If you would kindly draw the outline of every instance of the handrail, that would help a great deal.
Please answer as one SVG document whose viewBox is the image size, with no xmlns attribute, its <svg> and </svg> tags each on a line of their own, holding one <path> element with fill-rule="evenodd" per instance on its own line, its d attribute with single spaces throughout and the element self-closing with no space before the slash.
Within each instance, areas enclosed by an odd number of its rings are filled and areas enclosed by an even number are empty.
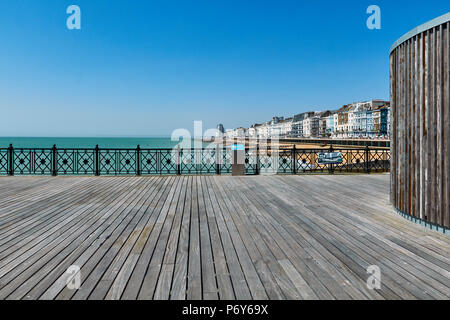
<svg viewBox="0 0 450 320">
<path fill-rule="evenodd" d="M 51 148 L 29 148 L 23 147 L 15 148 L 11 145 L 7 148 L 0 148 L 0 175 L 97 175 L 124 175 L 199 174 L 227 174 L 232 172 L 232 151 L 229 147 L 176 149 L 162 148 L 141 148 L 138 144 L 137 148 L 100 148 L 97 144 L 96 148 L 59 148 L 55 145 Z M 365 173 L 389 171 L 390 149 L 386 148 L 372 147 L 358 148 L 331 146 L 327 148 L 311 148 L 299 149 L 294 146 L 287 148 L 274 148 L 258 145 L 253 148 L 245 147 L 245 165 L 247 174 L 275 173 L 287 174 L 330 173 L 340 172 L 345 173 L 360 172 Z M 329 163 L 323 162 L 324 155 L 338 152 L 341 163 Z"/>
</svg>

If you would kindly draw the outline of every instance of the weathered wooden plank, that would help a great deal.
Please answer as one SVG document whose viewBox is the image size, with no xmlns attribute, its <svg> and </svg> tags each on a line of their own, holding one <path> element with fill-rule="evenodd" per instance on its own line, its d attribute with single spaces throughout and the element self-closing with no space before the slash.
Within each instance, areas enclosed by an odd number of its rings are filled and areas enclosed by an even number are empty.
<svg viewBox="0 0 450 320">
<path fill-rule="evenodd" d="M 66 255 L 66 252 L 70 252 L 75 248 L 87 237 L 101 226 L 105 220 L 109 218 L 115 219 L 118 217 L 111 214 L 112 212 L 105 211 L 96 213 L 92 218 L 91 216 L 89 223 L 85 223 L 74 232 L 65 235 L 59 239 L 59 243 L 57 242 L 55 246 L 48 246 L 37 252 L 39 259 L 30 267 L 21 273 L 21 277 L 28 277 L 25 275 L 34 275 L 34 277 L 21 284 L 20 283 L 20 278 L 15 278 L 0 290 L 0 295 L 9 295 L 16 289 L 19 283 L 21 287 L 25 287 L 27 288 L 32 285 L 34 281 L 38 280 L 40 276 L 44 276 L 46 271 L 50 270 L 54 267 L 54 263 L 58 264 Z M 19 272 L 23 266 L 14 269 L 14 272 L 10 272 L 0 280 L 5 282 Z M 23 294 L 26 290 L 22 289 L 15 293 L 18 294 Z M 52 263 L 48 263 L 51 261 L 55 261 Z M 36 273 L 37 269 L 40 272 Z"/>
<path fill-rule="evenodd" d="M 173 224 L 167 244 L 160 277 L 155 292 L 154 299 L 161 300 L 168 300 L 171 295 L 171 285 L 175 266 L 179 240 L 181 223 L 183 218 L 183 213 L 185 202 L 187 182 L 187 177 L 183 179 L 183 183 L 181 189 L 176 210 Z"/>
<path fill-rule="evenodd" d="M 189 252 L 188 271 L 187 294 L 187 300 L 198 300 L 202 299 L 202 288 L 201 265 L 200 240 L 199 215 L 198 194 L 197 179 L 193 176 L 192 189 L 191 214 L 191 218 L 189 240 Z"/>
<path fill-rule="evenodd" d="M 295 201 L 294 199 L 290 201 L 286 199 L 287 192 L 278 188 L 271 187 L 265 192 L 267 197 L 267 193 L 275 195 L 277 199 L 285 200 L 282 202 L 278 201 L 272 204 L 266 200 L 266 204 L 271 206 L 271 212 L 275 211 L 274 206 L 283 211 L 277 218 L 283 220 L 290 221 L 289 225 L 292 225 L 297 234 L 307 234 L 312 235 L 315 240 L 336 256 L 355 274 L 361 279 L 366 278 L 365 269 L 370 265 L 357 254 L 341 244 L 341 240 L 333 239 L 329 234 L 329 230 L 325 228 L 321 230 L 321 225 L 313 222 L 314 215 L 308 214 L 308 205 L 304 205 L 300 208 L 291 206 L 288 202 Z M 331 291 L 338 299 L 345 299 L 346 294 L 342 291 L 343 287 L 333 278 L 335 273 L 320 272 L 321 268 L 311 268 L 316 273 L 316 277 L 326 284 L 327 289 Z M 394 298 L 398 296 L 392 295 L 392 291 L 388 290 L 384 293 L 387 297 Z M 322 268 L 331 268 L 326 261 Z M 297 211 L 301 211 L 302 215 L 292 214 Z M 304 256 L 303 260 L 308 261 Z M 313 241 L 309 238 L 309 242 Z M 303 202 L 304 200 L 298 200 Z"/>
<path fill-rule="evenodd" d="M 163 260 L 167 247 L 170 233 L 181 193 L 180 191 L 182 186 L 182 179 L 177 179 L 169 194 L 161 213 L 156 222 L 156 230 L 160 229 L 158 240 L 155 246 L 149 266 L 148 273 L 144 278 L 139 295 L 139 299 L 151 299 L 155 298 L 155 293 L 159 279 L 160 272 L 163 265 Z M 164 269 L 166 273 L 161 281 L 167 281 L 170 276 L 171 278 L 170 267 L 169 265 Z M 161 290 L 160 294 L 164 294 Z"/>
<path fill-rule="evenodd" d="M 176 179 L 172 186 L 159 215 L 155 222 L 155 226 L 152 233 L 152 237 L 146 245 L 147 249 L 152 252 L 151 259 L 147 265 L 141 264 L 141 268 L 146 267 L 147 271 L 143 278 L 138 297 L 138 299 L 152 299 L 153 297 L 162 263 L 167 242 L 176 209 L 179 192 L 181 185 L 179 182 L 182 179 Z"/>
<path fill-rule="evenodd" d="M 201 176 L 196 177 L 198 192 L 199 218 L 200 244 L 201 264 L 202 290 L 203 297 L 208 297 L 208 300 L 216 300 L 219 298 L 217 285 L 215 268 L 213 260 L 213 255 L 209 229 L 205 201 L 205 194 L 203 190 L 202 181 Z"/>
<path fill-rule="evenodd" d="M 240 202 L 248 205 L 248 217 L 249 221 L 247 227 L 257 229 L 253 232 L 255 239 L 255 243 L 268 266 L 286 299 L 299 299 L 305 297 L 305 293 L 296 291 L 297 287 L 282 266 L 280 262 L 288 259 L 295 260 L 296 265 L 301 265 L 300 269 L 306 274 L 306 277 L 313 286 L 317 285 L 314 280 L 316 278 L 303 262 L 312 259 L 300 253 L 304 250 L 299 246 L 293 244 L 299 239 L 286 238 L 287 231 L 283 229 L 265 208 L 264 201 L 261 197 L 256 195 L 248 185 L 242 193 L 242 186 L 236 185 L 229 188 L 232 188 L 240 191 L 235 193 L 243 199 Z M 292 249 L 283 245 L 289 243 Z M 274 298 L 282 298 L 279 295 Z M 271 288 L 266 286 L 266 290 Z M 280 246 L 276 245 L 280 242 Z"/>
<path fill-rule="evenodd" d="M 228 192 L 230 199 L 230 203 L 232 207 L 230 211 L 231 216 L 242 239 L 246 247 L 252 261 L 264 286 L 270 300 L 278 299 L 277 300 L 288 298 L 293 299 L 299 299 L 300 296 L 295 291 L 287 276 L 283 272 L 274 256 L 269 251 L 265 245 L 263 240 L 258 231 L 256 226 L 251 222 L 249 218 L 251 214 L 248 201 L 244 200 L 241 192 L 234 192 L 238 189 L 232 181 L 238 182 L 238 181 L 225 178 L 221 178 L 221 183 Z M 284 287 L 285 295 L 277 279 L 281 282 Z M 239 183 L 239 187 L 243 184 Z"/>
<path fill-rule="evenodd" d="M 232 237 L 234 246 L 243 270 L 249 288 L 253 298 L 257 300 L 266 299 L 268 298 L 266 291 L 259 277 L 254 264 L 252 263 L 247 249 L 243 241 L 231 216 L 230 211 L 234 209 L 229 198 L 227 197 L 222 185 L 216 181 L 217 177 L 213 177 L 214 187 L 221 196 L 219 200 L 223 216 L 229 232 Z M 223 203 L 220 203 L 221 199 Z"/>
<path fill-rule="evenodd" d="M 89 295 L 89 299 L 97 300 L 104 299 L 118 275 L 123 265 L 142 232 L 147 225 L 147 228 L 150 215 L 145 214 L 148 207 L 154 198 L 152 196 L 154 189 L 148 187 L 146 193 L 141 196 L 139 201 L 133 210 L 137 212 L 135 223 L 130 223 L 119 237 L 109 249 L 104 259 L 95 268 L 101 273 L 103 268 L 110 264 L 104 272 L 92 293 Z"/>
<path fill-rule="evenodd" d="M 219 299 L 224 300 L 231 300 L 235 298 L 230 275 L 228 268 L 222 243 L 219 233 L 215 215 L 216 215 L 215 207 L 213 204 L 208 188 L 208 183 L 209 177 L 202 177 L 202 184 L 205 203 L 207 221 L 210 237 L 211 247 L 213 255 L 213 260 L 218 290 Z"/>
<path fill-rule="evenodd" d="M 83 276 L 81 285 L 81 289 L 77 291 L 69 290 L 66 288 L 57 295 L 56 299 L 69 299 L 73 297 L 77 299 L 87 298 L 95 285 L 96 285 L 96 280 L 102 275 L 98 268 L 96 269 L 98 262 L 102 260 L 110 247 L 118 238 L 129 223 L 131 223 L 136 215 L 133 216 L 132 208 L 128 208 L 133 203 L 129 203 L 124 205 L 126 207 L 117 209 L 122 219 L 111 225 L 101 234 L 99 242 L 94 245 L 95 254 L 91 256 L 90 250 L 86 256 L 90 258 L 82 265 L 81 272 Z M 164 194 L 170 184 L 170 179 L 167 179 L 159 190 Z M 93 270 L 96 270 L 97 276 L 91 275 Z M 86 279 L 90 279 L 89 284 L 85 283 Z"/>
<path fill-rule="evenodd" d="M 25 225 L 12 214 L 8 227 L 15 230 L 22 226 L 27 230 L 5 241 L 3 248 L 9 252 L 0 262 L 0 296 L 9 299 L 186 299 L 189 295 L 189 285 L 194 282 L 196 299 L 394 299 L 450 299 L 450 238 L 407 221 L 393 213 L 389 204 L 388 175 L 335 176 L 268 176 L 246 177 L 206 176 L 164 177 L 70 177 L 58 178 L 44 177 L 19 196 L 33 195 L 23 213 L 11 194 L 8 202 L 18 214 L 30 220 Z M 378 264 L 382 271 L 382 290 L 369 290 L 366 286 L 368 264 Z M 81 266 L 82 285 L 80 290 L 68 290 L 66 268 L 73 264 Z M 41 201 L 39 189 L 43 188 L 59 200 L 54 204 L 51 196 L 45 206 Z M 415 69 L 420 60 L 415 49 L 411 49 L 410 68 Z M 27 178 L 14 177 L 15 187 L 28 186 Z M 3 187 L 11 178 L 0 179 L 0 196 L 9 189 Z M 414 90 L 413 105 L 418 99 L 412 77 L 409 90 Z M 410 105 L 411 119 L 420 118 L 420 114 L 414 113 L 415 106 Z M 413 165 L 410 169 L 411 182 L 418 176 Z M 65 190 L 65 198 L 61 198 L 52 188 Z M 31 210 L 34 202 L 41 209 L 32 214 Z M 420 142 L 420 133 L 410 141 Z M 416 207 L 417 199 L 411 202 L 411 209 Z M 197 260 L 192 265 L 190 254 Z"/>
<path fill-rule="evenodd" d="M 247 300 L 253 298 L 244 275 L 244 271 L 242 267 L 232 241 L 232 236 L 229 231 L 224 217 L 223 210 L 224 205 L 223 202 L 223 195 L 216 192 L 213 179 L 208 179 L 208 188 L 212 203 L 215 204 L 216 212 L 216 219 L 218 228 L 223 245 L 225 255 L 230 273 L 231 278 L 236 299 L 241 300 Z"/>
<path fill-rule="evenodd" d="M 96 246 L 91 245 L 86 249 L 85 247 L 81 246 L 65 259 L 65 261 L 58 266 L 59 267 L 54 269 L 54 275 L 47 276 L 45 280 L 40 282 L 28 295 L 32 298 L 37 295 L 41 299 L 53 299 L 64 287 L 67 280 L 67 275 L 65 273 L 58 277 L 59 273 L 63 273 L 68 264 L 70 263 L 79 267 L 83 267 L 86 263 L 94 254 L 99 253 Z M 156 193 L 162 183 L 161 180 L 155 179 L 149 189 L 152 196 Z M 77 257 L 77 251 L 83 252 Z M 121 282 L 121 278 L 117 276 L 117 281 Z M 127 265 L 125 262 L 124 267 Z"/>
<path fill-rule="evenodd" d="M 346 274 L 347 267 L 316 240 L 313 235 L 309 235 L 306 231 L 300 231 L 295 229 L 292 223 L 279 225 L 283 220 L 284 213 L 279 209 L 270 208 L 270 210 L 265 218 L 271 223 L 265 223 L 264 226 L 272 225 L 275 229 L 268 230 L 273 238 L 271 241 L 276 242 L 280 244 L 281 251 L 286 252 L 287 256 L 297 268 L 303 277 L 312 288 L 319 298 L 326 299 L 330 299 L 334 297 L 330 294 L 325 286 L 328 282 L 328 277 L 321 272 L 317 272 L 315 265 L 307 262 L 317 261 L 320 265 L 330 276 L 335 278 L 337 282 L 341 284 L 341 289 L 350 296 L 356 299 L 363 299 L 371 295 L 365 295 L 367 290 L 362 288 L 360 280 L 356 278 L 351 274 Z M 267 207 L 266 202 L 266 194 L 262 197 L 256 197 L 253 193 L 249 199 L 259 199 L 259 203 L 258 212 L 265 212 Z M 362 289 L 362 293 L 355 289 L 354 287 Z M 305 247 L 310 248 L 306 253 Z M 350 282 L 354 286 L 348 286 Z M 281 212 L 278 214 L 273 214 L 276 212 Z M 285 258 L 279 258 L 280 261 Z M 258 185 L 251 188 L 259 187 Z"/>
<path fill-rule="evenodd" d="M 191 214 L 192 177 L 188 177 L 186 190 L 187 190 L 184 200 L 182 212 L 183 216 L 181 225 L 175 262 L 170 299 L 173 300 L 185 300 L 186 298 L 188 264 L 189 246 L 189 237 Z"/>
<path fill-rule="evenodd" d="M 90 188 L 83 189 L 81 192 L 77 192 L 77 197 L 70 197 L 70 193 L 65 195 L 72 200 L 65 206 L 60 206 L 57 201 L 51 206 L 52 210 L 48 215 L 43 216 L 43 211 L 36 210 L 34 214 L 33 223 L 25 227 L 21 222 L 17 222 L 19 231 L 13 231 L 10 233 L 5 232 L 5 236 L 0 247 L 0 267 L 2 267 L 29 249 L 40 245 L 41 240 L 50 241 L 50 238 L 56 238 L 58 234 L 63 232 L 69 227 L 77 222 L 77 218 L 84 212 L 89 209 L 92 205 L 89 200 L 95 199 L 95 197 L 104 197 L 107 184 L 95 184 Z"/>
<path fill-rule="evenodd" d="M 21 256 L 20 259 L 16 259 L 15 261 L 19 262 L 25 259 L 31 263 L 33 263 L 33 256 L 29 255 L 35 252 L 39 252 L 44 248 L 48 249 L 51 246 L 55 246 L 49 241 L 52 240 L 56 245 L 61 240 L 61 236 L 65 234 L 70 235 L 82 225 L 89 221 L 89 219 L 78 219 L 66 227 L 58 229 L 58 232 L 53 232 L 49 235 L 44 234 L 42 237 L 46 240 L 41 242 L 39 247 L 33 247 L 33 250 L 26 251 L 26 255 Z M 63 260 L 67 263 L 61 262 L 58 266 L 53 268 L 52 273 L 48 275 L 31 291 L 26 296 L 30 298 L 37 298 L 43 290 L 47 289 L 46 285 L 50 285 L 55 277 L 58 277 L 58 270 L 62 273 L 65 271 L 70 264 L 69 261 L 71 256 L 77 252 L 83 251 L 80 246 L 67 257 Z M 94 206 L 87 206 L 91 213 L 102 206 L 104 206 L 113 199 L 118 199 L 116 193 L 107 188 L 104 188 L 105 194 L 99 196 L 104 196 L 104 202 L 99 202 Z M 74 216 L 81 214 L 86 218 L 90 217 L 88 209 L 80 213 L 73 213 Z M 115 189 L 122 185 L 119 183 L 113 184 Z M 40 260 L 41 256 L 34 254 L 36 260 Z M 67 214 L 71 214 L 70 210 Z M 94 200 L 92 204 L 95 204 Z"/>
</svg>

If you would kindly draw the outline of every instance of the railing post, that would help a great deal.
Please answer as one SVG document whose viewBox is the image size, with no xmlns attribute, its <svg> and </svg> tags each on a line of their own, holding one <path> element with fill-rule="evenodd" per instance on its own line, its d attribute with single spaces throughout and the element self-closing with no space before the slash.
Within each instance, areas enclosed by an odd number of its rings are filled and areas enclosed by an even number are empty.
<svg viewBox="0 0 450 320">
<path fill-rule="evenodd" d="M 57 150 L 56 145 L 53 145 L 52 150 L 52 176 L 57 176 Z"/>
<path fill-rule="evenodd" d="M 137 176 L 140 176 L 141 174 L 141 153 L 140 145 L 137 145 L 136 154 L 136 172 Z"/>
<path fill-rule="evenodd" d="M 334 174 L 334 164 L 330 164 L 329 168 L 329 172 L 330 174 Z M 329 153 L 333 153 L 334 151 L 333 146 L 334 145 L 330 144 Z"/>
<path fill-rule="evenodd" d="M 11 143 L 8 149 L 8 175 L 13 176 L 14 174 L 14 150 L 12 145 Z"/>
<path fill-rule="evenodd" d="M 181 175 L 181 163 L 182 151 L 180 147 L 181 146 L 178 146 L 178 150 L 177 167 L 177 175 Z M 194 150 L 194 155 L 195 153 L 195 148 Z"/>
<path fill-rule="evenodd" d="M 216 174 L 219 175 L 221 174 L 220 165 L 220 160 L 219 147 L 220 146 L 216 145 L 216 151 L 215 155 L 216 161 L 215 159 L 216 163 Z"/>
<path fill-rule="evenodd" d="M 297 166 L 296 149 L 296 145 L 294 144 L 292 152 L 293 166 L 293 172 L 296 176 L 297 172 Z"/>
<path fill-rule="evenodd" d="M 383 159 L 384 157 L 384 164 L 385 172 L 389 172 L 391 170 L 390 161 L 390 150 L 383 150 L 384 155 Z"/>
<path fill-rule="evenodd" d="M 370 173 L 369 158 L 369 146 L 366 146 L 365 151 L 365 170 L 368 175 Z"/>
<path fill-rule="evenodd" d="M 98 176 L 100 175 L 100 169 L 99 152 L 99 147 L 100 146 L 96 145 L 95 150 L 95 175 Z"/>
<path fill-rule="evenodd" d="M 257 141 L 256 152 L 256 159 L 255 174 L 258 175 L 260 174 L 259 161 L 259 144 Z"/>
</svg>

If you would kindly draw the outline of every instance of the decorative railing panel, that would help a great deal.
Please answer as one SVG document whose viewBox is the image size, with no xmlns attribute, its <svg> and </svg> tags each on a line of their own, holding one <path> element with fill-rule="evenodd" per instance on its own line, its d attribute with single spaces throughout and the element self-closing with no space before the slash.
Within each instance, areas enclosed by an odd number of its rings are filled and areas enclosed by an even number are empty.
<svg viewBox="0 0 450 320">
<path fill-rule="evenodd" d="M 8 155 L 8 149 L 0 149 L 0 175 L 5 175 L 9 173 L 9 169 L 8 164 L 9 166 Z"/>
<path fill-rule="evenodd" d="M 232 174 L 232 150 L 228 148 L 204 149 L 142 149 L 138 146 L 134 149 L 87 148 L 70 149 L 66 148 L 20 148 L 16 149 L 11 146 L 6 149 L 0 149 L 0 175 L 152 175 L 179 175 Z M 336 149 L 331 148 L 327 149 L 288 149 L 272 150 L 246 149 L 244 154 L 245 170 L 247 175 L 266 174 L 306 174 L 329 173 L 349 173 L 356 172 L 365 173 L 389 171 L 390 149 L 373 148 L 357 149 L 342 148 Z M 338 155 L 339 162 L 324 163 L 322 158 L 328 155 Z"/>
<path fill-rule="evenodd" d="M 53 157 L 51 149 L 18 149 L 14 151 L 12 162 L 13 170 L 16 175 L 48 175 L 52 174 L 52 167 Z"/>
<path fill-rule="evenodd" d="M 225 150 L 221 151 L 219 150 L 220 153 L 222 153 L 218 156 L 222 158 L 222 162 L 220 164 L 220 168 L 219 173 L 226 174 L 231 174 L 232 172 L 232 155 L 230 151 L 226 152 Z"/>
<path fill-rule="evenodd" d="M 107 149 L 105 150 L 99 150 L 99 169 L 101 175 L 136 175 L 138 170 L 137 163 L 137 150 L 127 149 L 122 150 L 118 149 Z"/>
<path fill-rule="evenodd" d="M 55 151 L 56 157 L 56 175 L 91 175 L 95 174 L 95 151 L 91 149 L 61 149 Z"/>
<path fill-rule="evenodd" d="M 297 173 L 316 173 L 329 172 L 329 167 L 331 170 L 331 165 L 323 165 L 319 164 L 318 159 L 318 154 L 324 150 L 311 150 L 297 150 L 296 153 L 297 164 L 296 162 Z"/>
<path fill-rule="evenodd" d="M 245 160 L 244 158 L 245 164 L 245 173 L 249 175 L 253 175 L 258 174 L 258 163 L 257 150 L 253 150 L 247 149 L 245 151 Z"/>
</svg>

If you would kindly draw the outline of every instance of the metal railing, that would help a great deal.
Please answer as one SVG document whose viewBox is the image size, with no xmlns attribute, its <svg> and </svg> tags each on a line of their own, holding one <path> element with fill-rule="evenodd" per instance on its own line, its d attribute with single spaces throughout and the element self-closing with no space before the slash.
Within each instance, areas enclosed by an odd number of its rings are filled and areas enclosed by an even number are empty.
<svg viewBox="0 0 450 320">
<path fill-rule="evenodd" d="M 0 148 L 0 175 L 97 175 L 171 175 L 194 174 L 232 174 L 232 150 L 228 148 L 176 149 L 141 149 L 138 145 L 136 149 L 91 148 L 34 148 L 14 148 L 11 144 L 8 148 Z M 341 173 L 359 173 L 388 172 L 390 165 L 390 150 L 385 148 L 336 148 L 331 147 L 327 149 L 298 149 L 294 148 L 274 150 L 245 149 L 245 160 L 246 174 L 280 174 Z M 320 154 L 325 152 L 332 153 L 339 153 L 341 159 L 340 163 L 325 164 L 320 161 Z"/>
</svg>

